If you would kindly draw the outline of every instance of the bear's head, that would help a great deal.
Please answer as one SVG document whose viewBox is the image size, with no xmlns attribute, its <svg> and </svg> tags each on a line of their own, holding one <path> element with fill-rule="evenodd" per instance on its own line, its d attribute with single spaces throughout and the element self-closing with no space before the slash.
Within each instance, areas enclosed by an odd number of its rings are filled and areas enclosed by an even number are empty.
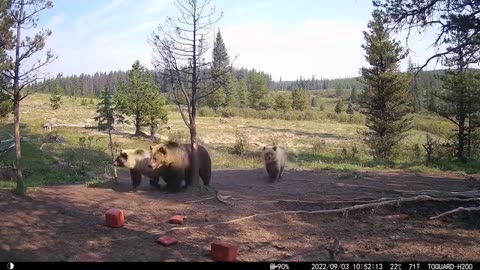
<svg viewBox="0 0 480 270">
<path fill-rule="evenodd" d="M 157 169 L 161 167 L 169 166 L 173 162 L 178 159 L 178 151 L 181 150 L 181 145 L 176 142 L 172 141 L 168 141 L 165 143 L 163 143 L 152 146 L 150 146 L 150 161 L 148 167 L 152 169 Z"/>
<path fill-rule="evenodd" d="M 161 167 L 167 165 L 168 161 L 168 149 L 166 145 L 162 144 L 157 144 L 159 145 L 150 146 L 151 156 L 151 157 L 150 161 L 147 167 L 156 169 Z"/>
<path fill-rule="evenodd" d="M 126 149 L 120 151 L 120 155 L 116 158 L 114 162 L 114 166 L 128 168 L 128 169 L 132 169 L 136 167 L 138 160 L 139 157 L 144 155 L 145 151 L 141 149 Z"/>
<path fill-rule="evenodd" d="M 266 162 L 271 162 L 276 160 L 276 155 L 277 147 L 275 146 L 273 147 L 264 147 L 263 150 L 263 155 Z"/>
</svg>

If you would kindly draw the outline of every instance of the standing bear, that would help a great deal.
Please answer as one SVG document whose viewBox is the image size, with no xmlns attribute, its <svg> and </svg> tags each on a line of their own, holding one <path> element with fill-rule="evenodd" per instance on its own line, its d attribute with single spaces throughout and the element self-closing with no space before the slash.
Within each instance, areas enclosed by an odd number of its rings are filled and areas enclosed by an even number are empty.
<svg viewBox="0 0 480 270">
<path fill-rule="evenodd" d="M 192 160 L 193 156 L 190 144 L 180 144 L 170 141 L 169 142 L 156 145 L 150 147 L 151 151 L 151 159 L 149 165 L 151 169 L 161 170 L 161 176 L 167 184 L 167 191 L 172 192 L 177 192 L 181 190 L 183 181 L 185 181 L 185 187 L 191 185 L 192 171 Z M 206 148 L 202 145 L 198 145 L 197 153 L 199 168 L 199 175 L 205 186 L 209 186 L 211 177 L 212 163 L 210 156 Z"/>
<path fill-rule="evenodd" d="M 275 182 L 281 178 L 286 164 L 287 157 L 286 152 L 281 148 L 277 146 L 271 147 L 263 147 L 263 153 L 264 161 L 266 170 L 271 182 Z"/>
<path fill-rule="evenodd" d="M 158 188 L 160 184 L 158 184 L 161 171 L 160 169 L 153 169 L 148 166 L 150 161 L 150 154 L 147 150 L 141 149 L 126 149 L 120 151 L 120 155 L 116 158 L 114 162 L 114 166 L 121 167 L 129 169 L 131 177 L 132 185 L 132 192 L 135 192 L 140 184 L 142 179 L 142 175 L 150 178 L 150 185 L 154 186 Z"/>
</svg>

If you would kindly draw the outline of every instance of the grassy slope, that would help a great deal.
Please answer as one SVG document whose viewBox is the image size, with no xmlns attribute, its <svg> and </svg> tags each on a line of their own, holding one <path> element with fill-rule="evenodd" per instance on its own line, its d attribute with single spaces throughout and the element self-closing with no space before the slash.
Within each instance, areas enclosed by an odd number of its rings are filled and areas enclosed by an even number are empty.
<svg viewBox="0 0 480 270">
<path fill-rule="evenodd" d="M 339 123 L 331 120 L 313 121 L 298 121 L 231 118 L 221 122 L 219 117 L 200 117 L 197 122 L 199 139 L 210 147 L 215 169 L 230 168 L 262 168 L 260 153 L 264 145 L 276 143 L 283 145 L 288 149 L 290 161 L 288 167 L 298 169 L 328 169 L 352 171 L 363 170 L 405 169 L 418 172 L 430 172 L 442 169 L 476 172 L 477 164 L 471 164 L 467 167 L 452 163 L 428 167 L 422 164 L 421 160 L 416 160 L 411 149 L 415 143 L 422 144 L 425 139 L 425 130 L 436 129 L 435 134 L 445 137 L 452 126 L 438 117 L 427 115 L 415 115 L 414 125 L 417 129 L 412 130 L 400 148 L 395 165 L 386 167 L 380 164 L 372 164 L 366 148 L 359 139 L 359 132 L 365 128 L 360 124 Z M 41 127 L 47 121 L 53 119 L 60 123 L 94 125 L 95 104 L 81 105 L 81 98 L 65 98 L 60 110 L 54 111 L 49 107 L 48 95 L 36 94 L 26 98 L 22 104 L 21 122 L 26 125 L 22 128 L 22 135 L 29 139 L 22 144 L 24 158 L 26 182 L 28 186 L 35 186 L 83 182 L 101 178 L 105 170 L 105 164 L 109 161 L 108 138 L 106 134 L 92 129 L 66 127 L 54 129 L 55 133 L 65 140 L 64 144 L 47 144 L 40 148 L 48 134 Z M 12 176 L 12 165 L 14 161 L 14 150 L 0 153 L 0 187 L 13 187 L 15 182 L 7 180 Z M 169 124 L 172 128 L 170 132 L 163 131 L 161 135 L 187 141 L 187 130 L 179 114 L 172 107 L 169 111 Z M 130 126 L 120 126 L 121 135 L 114 135 L 114 141 L 124 148 L 148 147 L 153 142 L 143 139 L 133 138 L 128 135 L 134 129 Z M 238 129 L 244 131 L 249 142 L 247 154 L 243 157 L 232 154 Z M 335 91 L 328 91 L 321 94 L 320 102 L 325 104 L 325 112 L 333 111 L 337 99 L 331 96 Z M 11 119 L 3 121 L 0 125 L 0 139 L 8 138 L 13 132 Z M 88 147 L 80 147 L 79 138 L 89 136 L 93 139 Z M 358 154 L 352 158 L 352 147 L 357 146 Z"/>
</svg>

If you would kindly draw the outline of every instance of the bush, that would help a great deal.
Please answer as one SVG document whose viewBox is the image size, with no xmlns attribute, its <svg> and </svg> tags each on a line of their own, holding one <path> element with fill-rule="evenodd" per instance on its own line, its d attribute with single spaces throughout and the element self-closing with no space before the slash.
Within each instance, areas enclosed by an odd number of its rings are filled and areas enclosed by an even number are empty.
<svg viewBox="0 0 480 270">
<path fill-rule="evenodd" d="M 244 156 L 248 151 L 248 140 L 247 136 L 244 131 L 241 131 L 237 130 L 236 133 L 236 141 L 233 148 L 233 153 L 237 155 Z"/>
<path fill-rule="evenodd" d="M 201 117 L 212 117 L 216 115 L 216 114 L 213 109 L 207 106 L 206 106 L 199 108 L 198 115 Z"/>
<path fill-rule="evenodd" d="M 82 99 L 81 101 L 81 105 L 83 106 L 87 106 L 88 104 L 87 100 L 86 99 Z"/>
</svg>

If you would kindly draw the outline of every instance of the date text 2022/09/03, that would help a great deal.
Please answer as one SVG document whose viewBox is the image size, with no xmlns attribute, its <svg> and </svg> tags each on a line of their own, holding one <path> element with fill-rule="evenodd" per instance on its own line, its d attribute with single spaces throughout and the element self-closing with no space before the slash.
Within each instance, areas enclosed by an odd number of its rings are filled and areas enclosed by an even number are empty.
<svg viewBox="0 0 480 270">
<path fill-rule="evenodd" d="M 421 262 L 371 262 L 366 262 L 324 263 L 316 263 L 296 262 L 294 263 L 270 263 L 269 270 L 294 270 L 298 269 L 319 270 L 425 270 L 480 270 L 480 262 L 456 263 Z"/>
</svg>

